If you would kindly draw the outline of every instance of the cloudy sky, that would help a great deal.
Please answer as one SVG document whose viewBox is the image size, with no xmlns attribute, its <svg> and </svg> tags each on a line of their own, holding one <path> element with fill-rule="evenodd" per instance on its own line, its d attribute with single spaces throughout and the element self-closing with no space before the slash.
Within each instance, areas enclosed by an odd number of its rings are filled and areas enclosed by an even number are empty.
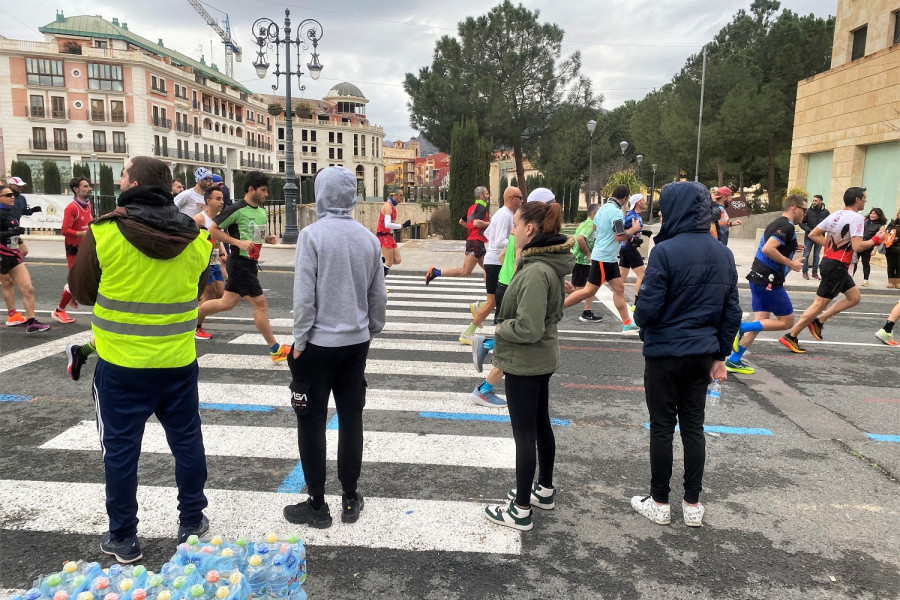
<svg viewBox="0 0 900 600">
<path fill-rule="evenodd" d="M 290 8 L 293 25 L 305 18 L 317 18 L 326 29 L 318 50 L 325 69 L 316 83 L 304 76 L 305 97 L 320 98 L 335 84 L 344 80 L 356 84 L 370 101 L 366 111 L 371 121 L 384 127 L 387 139 L 407 139 L 416 134 L 409 125 L 406 96 L 401 85 L 405 74 L 431 64 L 435 42 L 443 35 L 454 35 L 458 21 L 487 13 L 497 2 L 414 0 L 318 2 L 283 3 L 266 0 L 214 0 L 206 9 L 221 20 L 227 12 L 235 39 L 244 49 L 244 62 L 235 64 L 235 78 L 254 91 L 271 92 L 274 76 L 259 81 L 252 66 L 256 51 L 250 33 L 252 22 L 260 17 L 270 17 L 282 25 L 285 8 Z M 736 10 L 749 8 L 750 0 L 613 1 L 585 0 L 576 3 L 556 0 L 523 0 L 528 8 L 540 11 L 540 20 L 554 22 L 565 30 L 564 53 L 582 52 L 582 73 L 592 79 L 595 90 L 604 96 L 603 108 L 612 109 L 629 99 L 638 99 L 668 81 L 692 55 L 730 20 Z M 3 24 L 2 35 L 17 39 L 43 39 L 37 28 L 53 21 L 57 7 L 63 5 L 66 16 L 92 14 L 127 22 L 131 31 L 153 41 L 162 38 L 165 45 L 197 59 L 203 54 L 208 64 L 215 61 L 224 73 L 224 50 L 215 33 L 185 0 L 157 0 L 149 4 L 134 1 L 68 0 L 64 2 L 28 3 L 12 8 L 7 2 L 0 9 Z M 782 7 L 798 13 L 825 17 L 836 12 L 837 0 L 783 0 Z M 300 95 L 295 77 L 293 95 Z"/>
</svg>

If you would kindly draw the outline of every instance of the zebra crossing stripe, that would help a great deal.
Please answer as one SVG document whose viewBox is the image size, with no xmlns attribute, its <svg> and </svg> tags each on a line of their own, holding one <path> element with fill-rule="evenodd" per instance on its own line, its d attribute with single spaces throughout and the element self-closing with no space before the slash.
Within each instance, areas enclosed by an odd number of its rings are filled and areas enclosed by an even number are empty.
<svg viewBox="0 0 900 600">
<path fill-rule="evenodd" d="M 364 431 L 363 461 L 367 463 L 394 463 L 496 468 L 511 468 L 515 463 L 515 449 L 513 438 L 376 431 Z M 287 459 L 298 457 L 296 427 L 266 427 L 219 425 L 204 425 L 202 429 L 207 456 L 244 457 Z M 45 449 L 87 451 L 100 450 L 95 421 L 85 420 L 69 428 L 39 447 Z M 141 452 L 155 454 L 169 454 L 170 450 L 162 426 L 151 422 L 146 425 Z M 337 430 L 326 430 L 326 460 L 337 460 Z"/>
<path fill-rule="evenodd" d="M 375 389 L 369 388 L 366 392 L 366 401 L 365 410 L 447 413 L 457 413 L 463 410 L 468 413 L 489 415 L 504 414 L 506 410 L 475 405 L 471 401 L 470 394 L 457 392 Z M 269 385 L 210 383 L 201 381 L 198 386 L 200 401 L 205 404 L 226 404 L 232 406 L 290 407 L 287 381 L 282 385 Z M 333 396 L 329 402 L 329 407 L 334 408 Z"/>
<path fill-rule="evenodd" d="M 308 546 L 338 546 L 380 548 L 410 551 L 435 551 L 517 555 L 521 553 L 521 533 L 492 525 L 482 515 L 485 506 L 479 502 L 383 498 L 366 495 L 364 511 L 356 524 L 343 524 L 337 518 L 331 528 L 320 530 L 303 527 L 301 533 Z M 100 536 L 107 527 L 105 511 L 105 489 L 104 484 L 46 481 L 0 480 L 0 488 L 6 490 L 0 509 L 0 517 L 7 530 L 42 531 Z M 282 515 L 282 506 L 301 500 L 297 496 L 272 492 L 242 491 L 206 488 L 205 492 L 210 504 L 204 512 L 210 520 L 210 534 L 234 538 L 262 539 L 269 531 L 286 537 L 298 528 L 286 522 Z M 139 535 L 145 538 L 174 538 L 177 500 L 177 490 L 173 487 L 141 486 L 137 493 L 140 523 Z M 340 510 L 340 496 L 325 496 L 332 510 Z"/>
<path fill-rule="evenodd" d="M 92 332 L 88 330 L 61 338 L 38 344 L 22 350 L 10 353 L 4 353 L 2 361 L 0 361 L 0 374 L 30 363 L 64 351 L 68 344 L 86 344 L 92 337 Z"/>
<path fill-rule="evenodd" d="M 399 322 L 394 322 L 388 321 L 385 325 L 384 332 L 440 333 L 452 333 L 457 335 L 461 334 L 466 325 L 462 324 L 447 324 L 425 323 Z M 485 325 L 477 331 L 481 335 L 490 336 L 494 334 L 495 327 L 491 325 Z"/>
<path fill-rule="evenodd" d="M 476 379 L 481 377 L 475 370 L 471 363 L 460 363 L 425 361 L 385 360 L 370 359 L 366 363 L 365 374 L 404 375 L 415 375 L 425 377 L 460 377 Z M 209 353 L 198 357 L 198 363 L 201 368 L 215 369 L 280 371 L 287 372 L 287 362 L 273 363 L 270 357 L 263 354 L 225 354 Z"/>
<path fill-rule="evenodd" d="M 442 289 L 439 291 L 443 293 L 425 293 L 424 288 L 397 288 L 388 286 L 389 305 L 392 298 L 402 298 L 435 299 L 458 300 L 466 302 L 480 301 L 484 301 L 486 297 L 484 291 L 468 293 L 444 293 Z M 416 291 L 406 291 L 408 290 L 418 290 Z M 426 306 L 428 304 L 422 303 Z"/>
<path fill-rule="evenodd" d="M 376 337 L 371 341 L 370 350 L 398 350 L 443 352 L 462 353 L 471 355 L 471 347 L 462 344 L 457 341 L 453 342 L 448 342 L 425 340 L 413 340 Z M 252 345 L 256 346 L 267 345 L 261 334 L 242 334 L 227 343 L 231 344 Z M 275 336 L 278 343 L 289 345 L 294 343 L 293 337 L 287 336 Z"/>
<path fill-rule="evenodd" d="M 436 286 L 451 286 L 480 288 L 484 290 L 485 286 L 483 279 L 447 277 L 448 278 L 440 277 L 431 281 L 428 285 L 429 288 Z M 395 276 L 389 275 L 386 279 L 386 285 L 390 287 L 397 284 L 406 285 L 416 285 L 425 288 L 424 277 L 399 275 Z"/>
</svg>

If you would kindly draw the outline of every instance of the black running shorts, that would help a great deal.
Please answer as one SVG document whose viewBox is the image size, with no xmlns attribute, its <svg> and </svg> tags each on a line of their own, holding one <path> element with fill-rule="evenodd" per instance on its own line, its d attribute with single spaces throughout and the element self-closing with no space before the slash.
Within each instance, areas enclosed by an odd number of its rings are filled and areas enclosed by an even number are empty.
<svg viewBox="0 0 900 600">
<path fill-rule="evenodd" d="M 588 276 L 590 269 L 590 264 L 578 264 L 576 263 L 573 268 L 572 275 L 572 285 L 577 288 L 581 288 L 586 285 Z"/>
<path fill-rule="evenodd" d="M 839 261 L 833 259 L 823 258 L 820 264 L 820 270 L 821 280 L 816 293 L 820 297 L 832 299 L 852 288 L 856 285 L 846 266 Z"/>
<path fill-rule="evenodd" d="M 485 264 L 483 266 L 485 274 L 485 285 L 487 294 L 495 294 L 497 288 L 499 275 L 502 267 L 502 265 Z"/>
<path fill-rule="evenodd" d="M 258 279 L 258 265 L 256 261 L 243 257 L 236 253 L 230 254 L 226 264 L 228 273 L 228 279 L 225 286 L 225 291 L 235 293 L 242 297 L 248 296 L 253 297 L 261 296 L 263 292 Z"/>
<path fill-rule="evenodd" d="M 644 266 L 644 260 L 637 248 L 629 245 L 624 247 L 620 248 L 619 261 L 618 265 L 622 268 L 633 269 Z"/>
<path fill-rule="evenodd" d="M 587 281 L 592 284 L 598 287 L 611 280 L 621 278 L 618 262 L 600 262 L 591 260 L 591 263 Z"/>
</svg>

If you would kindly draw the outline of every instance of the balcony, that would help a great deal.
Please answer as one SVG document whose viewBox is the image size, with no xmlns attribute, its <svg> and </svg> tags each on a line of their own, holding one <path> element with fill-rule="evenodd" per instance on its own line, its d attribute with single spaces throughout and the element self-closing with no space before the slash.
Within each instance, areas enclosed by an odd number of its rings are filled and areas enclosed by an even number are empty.
<svg viewBox="0 0 900 600">
<path fill-rule="evenodd" d="M 68 151 L 68 144 L 66 140 L 54 140 L 54 150 L 59 151 Z"/>
<path fill-rule="evenodd" d="M 195 133 L 193 125 L 188 124 L 180 121 L 175 122 L 176 133 L 182 133 L 188 135 Z"/>
<path fill-rule="evenodd" d="M 26 109 L 26 117 L 31 120 L 69 121 L 70 117 L 69 111 L 66 109 L 54 110 L 48 110 L 43 107 L 31 107 Z"/>
<path fill-rule="evenodd" d="M 203 104 L 202 107 L 203 112 L 212 113 L 212 106 L 207 104 Z"/>
<path fill-rule="evenodd" d="M 158 117 L 153 117 L 151 123 L 154 128 L 168 130 L 172 130 L 172 122 L 171 120 Z"/>
<path fill-rule="evenodd" d="M 113 152 L 116 153 L 123 154 L 127 154 L 128 150 L 127 144 L 120 144 L 118 145 L 114 144 L 113 147 Z"/>
<path fill-rule="evenodd" d="M 246 143 L 246 145 L 253 148 L 257 148 L 259 146 L 258 145 L 256 141 L 252 139 L 248 139 Z"/>
<path fill-rule="evenodd" d="M 108 152 L 106 144 L 95 144 L 97 143 L 93 144 L 93 152 L 100 153 L 104 153 Z"/>
<path fill-rule="evenodd" d="M 196 110 L 200 110 L 201 108 L 201 103 L 198 101 L 192 101 L 192 108 Z"/>
<path fill-rule="evenodd" d="M 36 150 L 48 150 L 48 145 L 46 140 L 30 139 L 29 142 L 29 149 Z"/>
<path fill-rule="evenodd" d="M 250 168 L 272 170 L 271 163 L 267 163 L 263 161 L 247 159 L 242 159 L 240 162 L 241 166 Z"/>
<path fill-rule="evenodd" d="M 154 146 L 153 151 L 154 155 L 159 156 L 171 158 L 177 158 L 177 152 L 173 149 L 167 148 L 169 147 Z"/>
</svg>

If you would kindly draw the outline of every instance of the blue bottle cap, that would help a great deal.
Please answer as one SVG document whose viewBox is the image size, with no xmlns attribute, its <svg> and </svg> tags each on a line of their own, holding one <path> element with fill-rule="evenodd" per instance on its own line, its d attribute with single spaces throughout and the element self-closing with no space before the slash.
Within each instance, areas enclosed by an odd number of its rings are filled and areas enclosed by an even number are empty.
<svg viewBox="0 0 900 600">
<path fill-rule="evenodd" d="M 26 592 L 24 596 L 25 600 L 36 600 L 41 597 L 41 593 L 39 589 L 33 588 Z"/>
<path fill-rule="evenodd" d="M 123 569 L 120 564 L 116 563 L 116 564 L 111 565 L 108 572 L 110 576 L 116 576 L 121 575 Z"/>
</svg>

